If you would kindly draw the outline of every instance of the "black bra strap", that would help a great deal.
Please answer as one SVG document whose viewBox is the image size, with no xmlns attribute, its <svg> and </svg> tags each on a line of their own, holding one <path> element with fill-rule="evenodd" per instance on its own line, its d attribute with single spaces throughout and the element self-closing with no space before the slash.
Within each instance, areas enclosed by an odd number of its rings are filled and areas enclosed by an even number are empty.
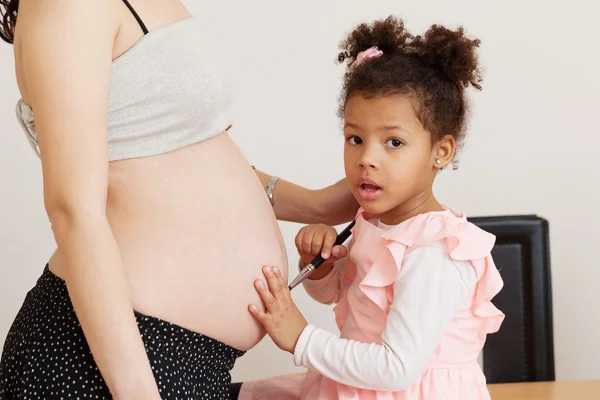
<svg viewBox="0 0 600 400">
<path fill-rule="evenodd" d="M 144 23 L 135 10 L 131 5 L 128 0 L 122 0 L 131 12 L 136 20 L 140 26 L 144 34 L 146 34 L 149 32 Z"/>
</svg>

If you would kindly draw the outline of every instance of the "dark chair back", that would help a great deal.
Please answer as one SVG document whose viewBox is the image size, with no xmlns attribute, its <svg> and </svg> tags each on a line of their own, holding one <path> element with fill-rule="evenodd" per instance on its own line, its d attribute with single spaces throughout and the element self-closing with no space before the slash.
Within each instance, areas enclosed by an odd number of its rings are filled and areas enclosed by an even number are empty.
<svg viewBox="0 0 600 400">
<path fill-rule="evenodd" d="M 505 319 L 499 331 L 488 336 L 483 352 L 483 367 L 488 383 L 501 383 L 547 381 L 555 381 L 553 337 L 552 298 L 550 266 L 549 233 L 549 225 L 545 219 L 532 215 L 523 216 L 473 217 L 468 220 L 482 229 L 496 236 L 496 243 L 492 251 L 492 255 L 504 281 L 504 286 L 500 293 L 493 299 L 493 303 L 505 314 Z"/>
</svg>

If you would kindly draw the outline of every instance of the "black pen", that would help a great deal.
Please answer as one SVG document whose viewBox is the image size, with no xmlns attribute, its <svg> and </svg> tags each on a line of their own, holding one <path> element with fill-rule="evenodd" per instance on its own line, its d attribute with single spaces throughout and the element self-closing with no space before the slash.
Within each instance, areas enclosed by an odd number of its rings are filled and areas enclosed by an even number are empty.
<svg viewBox="0 0 600 400">
<path fill-rule="evenodd" d="M 292 282 L 289 286 L 290 291 L 301 283 L 306 279 L 325 261 L 320 254 L 312 260 L 299 274 Z M 354 225 L 356 221 L 352 221 L 343 231 L 339 233 L 333 246 L 342 245 L 348 238 L 351 234 L 351 230 Z"/>
</svg>

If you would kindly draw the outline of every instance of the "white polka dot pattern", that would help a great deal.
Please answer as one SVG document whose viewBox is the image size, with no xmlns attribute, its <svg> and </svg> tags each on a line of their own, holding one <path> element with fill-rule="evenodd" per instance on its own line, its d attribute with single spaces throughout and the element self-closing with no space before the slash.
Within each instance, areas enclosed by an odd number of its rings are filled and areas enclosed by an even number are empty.
<svg viewBox="0 0 600 400">
<path fill-rule="evenodd" d="M 70 301 L 65 283 L 46 267 L 36 285 L 28 294 L 7 336 L 0 363 L 0 399 L 108 399 L 112 398 L 94 361 Z M 140 331 L 161 395 L 162 399 L 229 399 L 230 371 L 233 367 L 236 359 L 244 353 L 214 339 L 153 317 L 135 313 Z"/>
</svg>

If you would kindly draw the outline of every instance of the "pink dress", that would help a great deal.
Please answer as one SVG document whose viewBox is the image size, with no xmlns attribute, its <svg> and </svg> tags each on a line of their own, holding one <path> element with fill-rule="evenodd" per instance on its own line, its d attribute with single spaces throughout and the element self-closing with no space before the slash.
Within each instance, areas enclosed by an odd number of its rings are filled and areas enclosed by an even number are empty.
<svg viewBox="0 0 600 400">
<path fill-rule="evenodd" d="M 351 249 L 344 278 L 347 284 L 340 300 L 334 310 L 341 337 L 365 343 L 381 343 L 387 317 L 394 294 L 393 285 L 401 268 L 404 255 L 411 248 L 444 240 L 451 260 L 470 262 L 477 279 L 475 288 L 444 334 L 421 377 L 409 389 L 395 392 L 360 389 L 336 382 L 310 369 L 307 373 L 282 376 L 243 384 L 239 399 L 290 399 L 407 400 L 490 400 L 485 377 L 476 360 L 484 345 L 487 335 L 498 330 L 505 316 L 490 301 L 502 288 L 503 282 L 490 254 L 496 238 L 467 221 L 465 216 L 450 210 L 456 217 L 446 217 L 437 213 L 420 214 L 385 232 L 367 220 L 360 209 L 353 232 L 354 244 Z"/>
</svg>

